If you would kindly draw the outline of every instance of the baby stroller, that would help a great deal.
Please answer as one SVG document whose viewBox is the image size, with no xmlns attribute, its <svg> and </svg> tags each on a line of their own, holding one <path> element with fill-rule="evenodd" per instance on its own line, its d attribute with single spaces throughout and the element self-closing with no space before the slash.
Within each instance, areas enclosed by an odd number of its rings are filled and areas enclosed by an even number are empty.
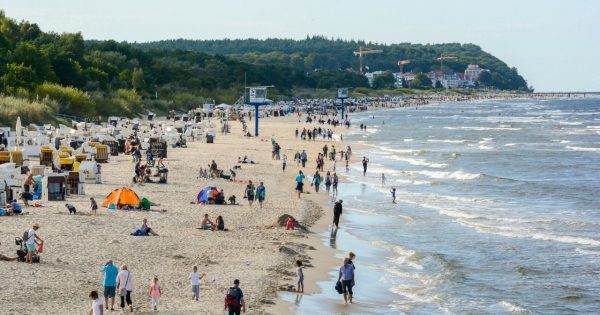
<svg viewBox="0 0 600 315">
<path fill-rule="evenodd" d="M 17 261 L 21 262 L 25 262 L 28 250 L 26 244 L 26 242 L 22 239 L 16 236 L 15 240 L 15 244 L 21 248 L 17 250 L 17 255 L 18 257 Z M 40 261 L 40 256 L 35 253 L 32 255 L 32 259 L 33 263 L 39 263 Z M 27 232 L 25 232 L 24 236 L 27 237 Z"/>
</svg>

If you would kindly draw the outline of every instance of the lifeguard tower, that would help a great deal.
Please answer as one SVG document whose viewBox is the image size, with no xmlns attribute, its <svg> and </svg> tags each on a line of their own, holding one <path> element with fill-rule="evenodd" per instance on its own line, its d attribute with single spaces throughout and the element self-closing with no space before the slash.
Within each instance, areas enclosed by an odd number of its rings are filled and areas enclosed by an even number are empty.
<svg viewBox="0 0 600 315">
<path fill-rule="evenodd" d="M 342 120 L 344 120 L 345 119 L 344 114 L 345 109 L 344 102 L 345 99 L 349 98 L 349 89 L 350 91 L 351 87 L 345 87 L 343 88 L 338 88 L 337 91 L 336 97 L 337 99 L 341 99 L 342 105 L 342 113 L 341 111 L 342 116 Z"/>
<path fill-rule="evenodd" d="M 267 93 L 268 89 L 275 86 L 259 86 L 257 87 L 246 87 L 249 91 L 249 95 L 248 102 L 243 103 L 247 105 L 251 105 L 255 107 L 255 136 L 259 135 L 258 131 L 259 115 L 259 106 L 266 105 L 270 104 L 271 101 L 267 99 Z"/>
</svg>

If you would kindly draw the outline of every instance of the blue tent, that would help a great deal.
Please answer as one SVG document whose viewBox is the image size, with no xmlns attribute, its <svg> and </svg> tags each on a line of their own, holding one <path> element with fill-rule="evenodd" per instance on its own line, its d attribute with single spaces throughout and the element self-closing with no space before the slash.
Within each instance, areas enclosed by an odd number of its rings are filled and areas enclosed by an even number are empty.
<svg viewBox="0 0 600 315">
<path fill-rule="evenodd" d="M 200 191 L 197 197 L 198 204 L 199 203 L 204 202 L 208 202 L 207 196 L 207 192 L 210 190 L 214 190 L 215 192 L 214 196 L 216 199 L 216 197 L 219 193 L 219 191 L 217 187 L 215 186 L 209 186 L 204 189 Z"/>
</svg>

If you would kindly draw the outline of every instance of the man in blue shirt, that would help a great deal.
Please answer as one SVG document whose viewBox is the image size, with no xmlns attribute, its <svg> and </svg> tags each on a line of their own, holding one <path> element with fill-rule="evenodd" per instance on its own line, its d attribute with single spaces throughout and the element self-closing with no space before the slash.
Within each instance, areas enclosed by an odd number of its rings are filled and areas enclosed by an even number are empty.
<svg viewBox="0 0 600 315">
<path fill-rule="evenodd" d="M 302 167 L 304 168 L 307 161 L 307 155 L 304 149 L 302 153 L 301 152 L 301 157 Z"/>
<path fill-rule="evenodd" d="M 10 211 L 9 212 L 10 215 L 18 215 L 22 213 L 22 209 L 20 205 L 18 203 L 16 199 L 14 200 L 12 200 L 11 205 L 12 210 Z"/>
<path fill-rule="evenodd" d="M 305 177 L 302 171 L 299 171 L 299 173 L 296 177 L 297 184 L 296 189 L 296 190 L 298 194 L 298 198 L 300 198 L 300 194 L 302 193 L 303 189 L 303 180 Z"/>
<path fill-rule="evenodd" d="M 113 261 L 109 260 L 102 269 L 102 272 L 104 272 L 104 280 L 103 284 L 104 288 L 104 295 L 105 305 L 108 310 L 108 301 L 110 297 L 111 303 L 110 310 L 114 312 L 114 306 L 116 291 L 117 281 L 116 279 L 119 271 L 117 267 L 113 265 Z"/>
<path fill-rule="evenodd" d="M 345 303 L 352 302 L 352 294 L 353 296 L 352 287 L 352 283 L 354 279 L 354 269 L 353 265 L 348 264 L 350 258 L 344 258 L 343 265 L 340 267 L 338 281 L 342 281 L 342 287 Z"/>
<path fill-rule="evenodd" d="M 226 295 L 225 302 L 225 310 L 228 310 L 228 315 L 240 315 L 240 311 L 243 311 L 244 314 L 246 310 L 245 307 L 245 303 L 244 296 L 242 291 L 239 287 L 240 282 L 237 278 L 234 281 L 234 286 L 229 288 Z"/>
</svg>

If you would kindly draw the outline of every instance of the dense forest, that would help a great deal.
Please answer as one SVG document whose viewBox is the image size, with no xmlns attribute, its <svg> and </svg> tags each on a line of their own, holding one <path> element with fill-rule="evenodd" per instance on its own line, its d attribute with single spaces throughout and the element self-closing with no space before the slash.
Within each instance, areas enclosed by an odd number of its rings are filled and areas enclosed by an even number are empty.
<svg viewBox="0 0 600 315">
<path fill-rule="evenodd" d="M 478 45 L 453 43 L 427 45 L 404 43 L 388 45 L 362 41 L 335 39 L 331 39 L 321 36 L 308 36 L 302 40 L 285 39 L 205 40 L 167 40 L 145 43 L 132 43 L 133 46 L 146 50 L 154 49 L 200 51 L 208 53 L 225 55 L 239 61 L 257 65 L 267 65 L 280 64 L 302 69 L 308 72 L 318 70 L 344 70 L 350 68 L 359 71 L 359 60 L 352 52 L 358 51 L 360 47 L 384 51 L 381 53 L 365 55 L 363 62 L 363 67 L 368 66 L 371 71 L 378 70 L 391 70 L 398 72 L 398 60 L 410 60 L 410 64 L 404 65 L 404 71 L 412 71 L 416 73 L 440 70 L 440 62 L 436 60 L 442 54 L 456 57 L 456 60 L 448 60 L 444 62 L 444 69 L 452 69 L 457 72 L 463 72 L 469 64 L 478 64 L 483 68 L 490 69 L 492 74 L 491 85 L 498 88 L 510 90 L 527 90 L 527 82 L 518 73 L 517 68 L 510 68 L 507 64 L 483 50 Z"/>
</svg>

